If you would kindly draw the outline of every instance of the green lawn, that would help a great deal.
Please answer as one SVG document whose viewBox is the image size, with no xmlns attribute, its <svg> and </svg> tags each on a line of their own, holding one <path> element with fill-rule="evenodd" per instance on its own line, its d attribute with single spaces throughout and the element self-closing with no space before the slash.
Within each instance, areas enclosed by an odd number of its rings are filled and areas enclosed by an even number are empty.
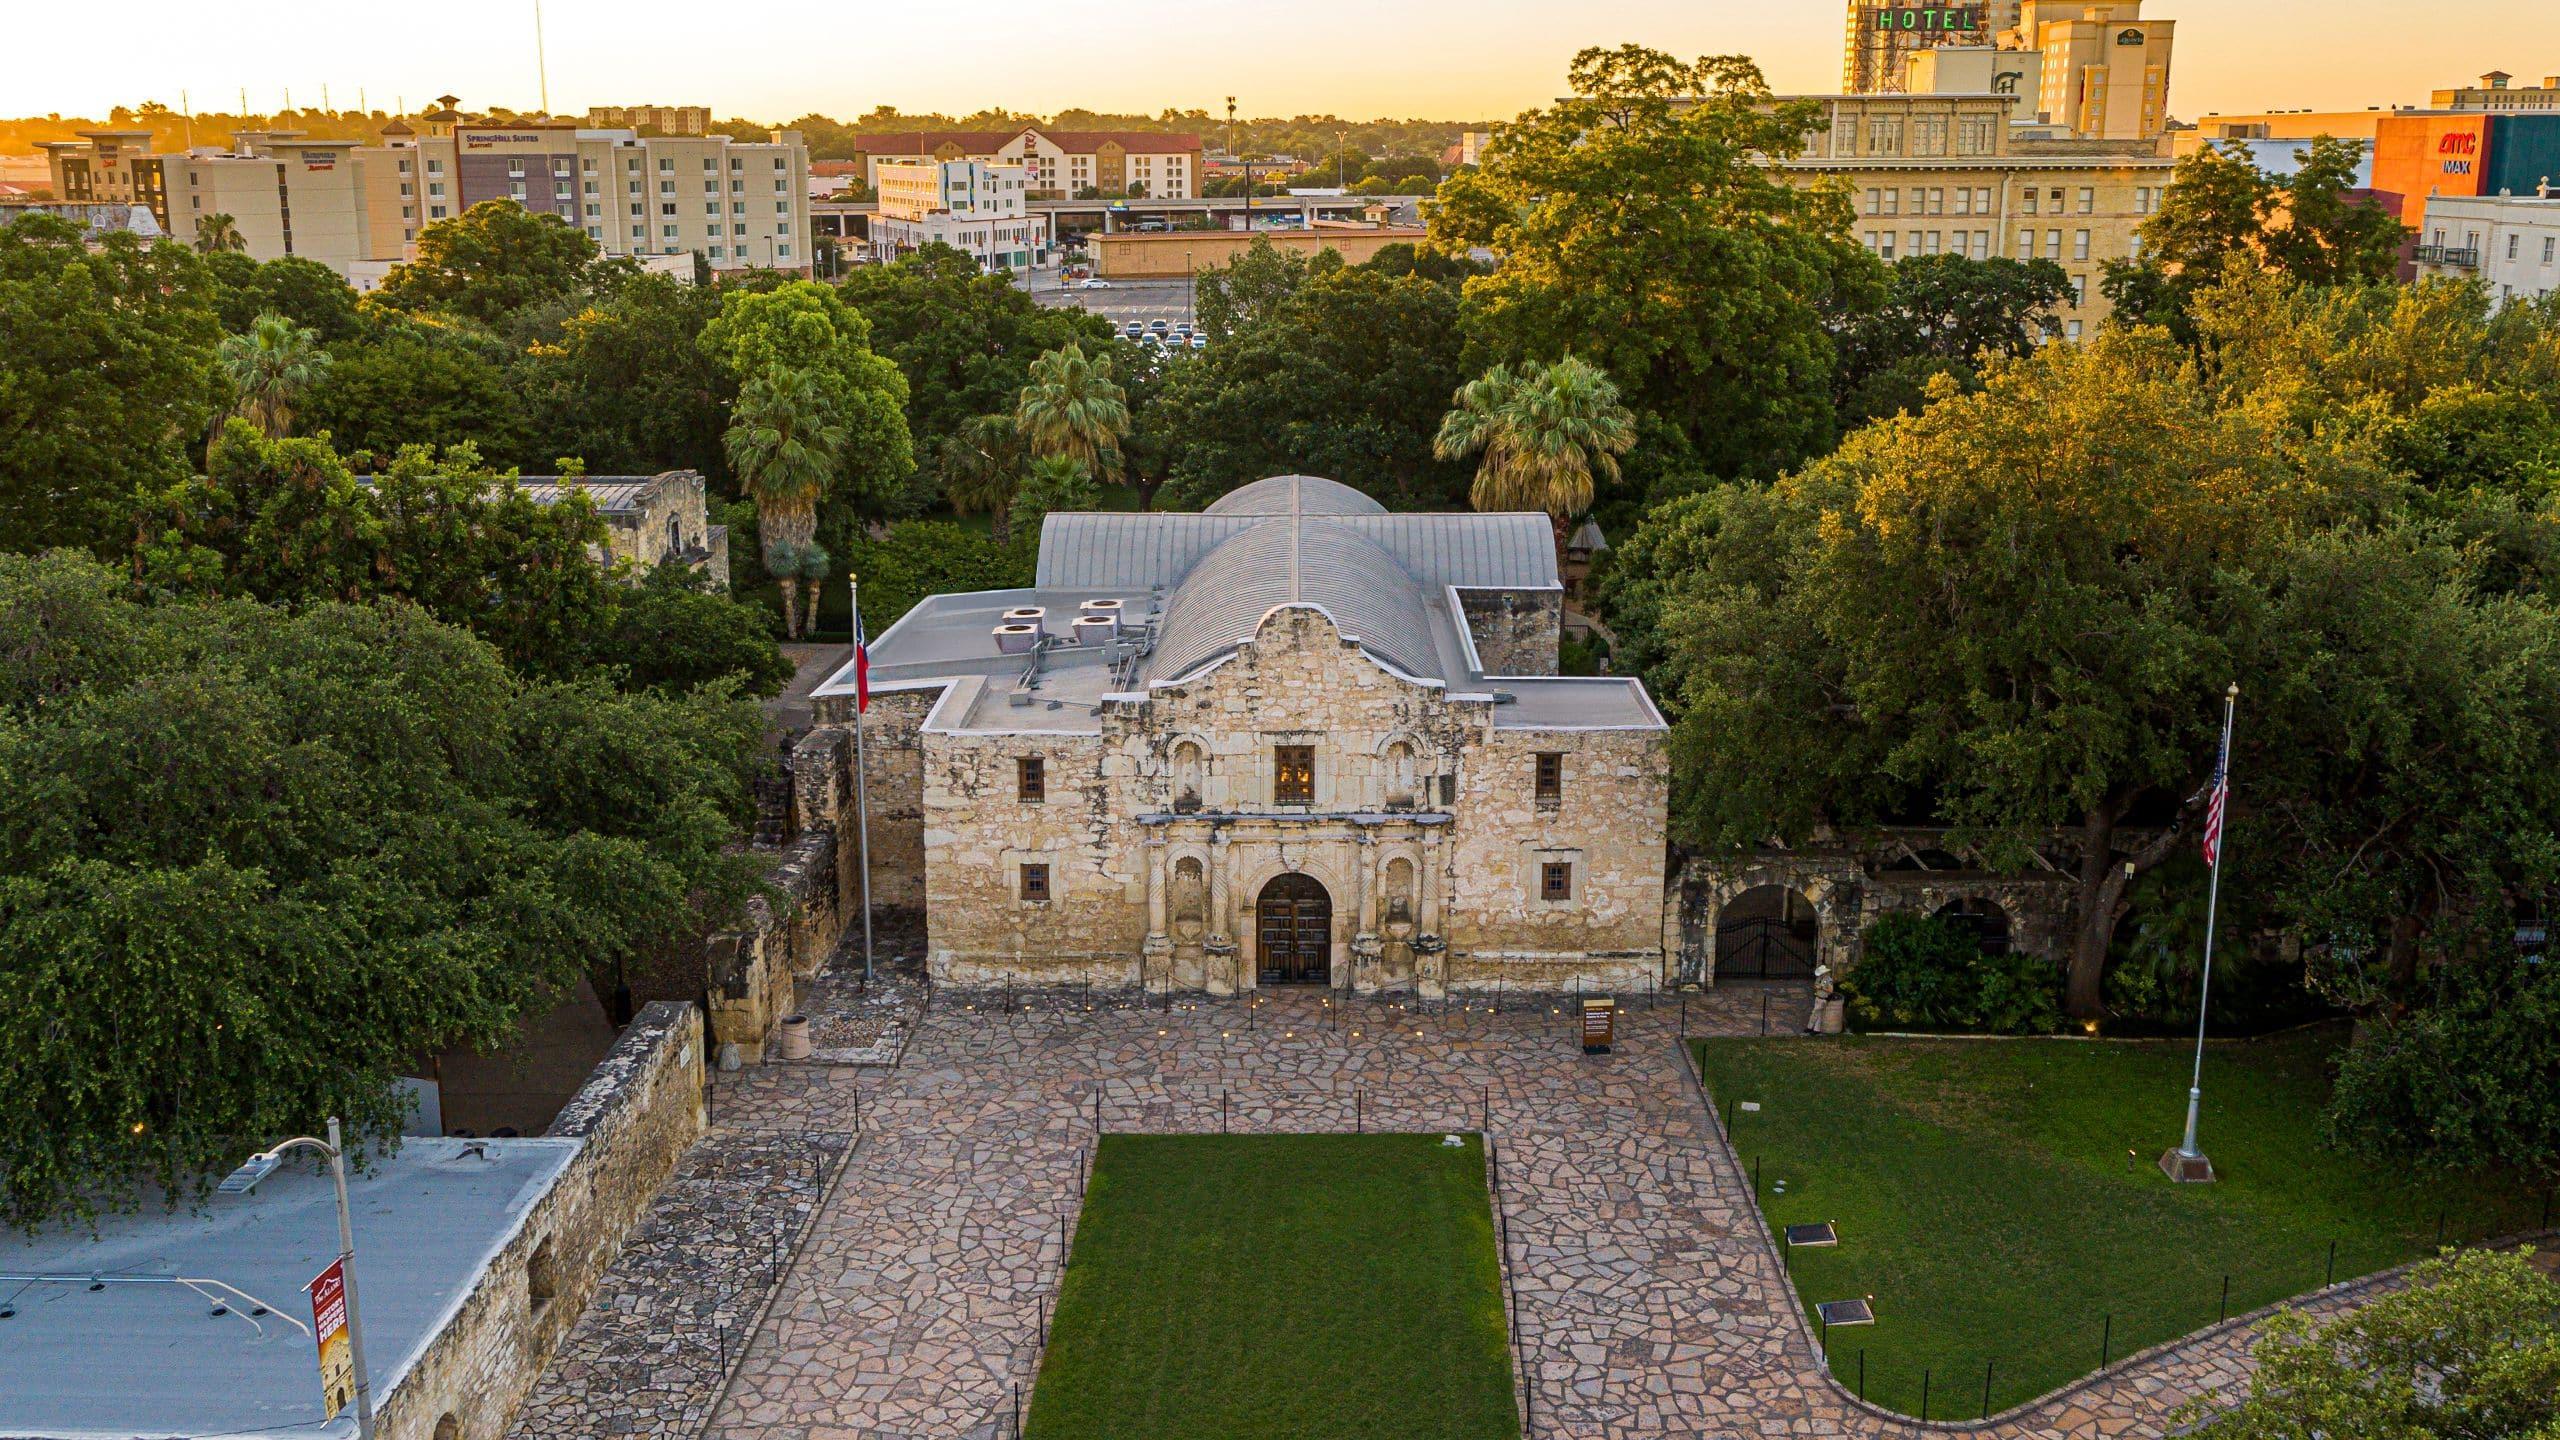
<svg viewBox="0 0 2560 1440">
<path fill-rule="evenodd" d="M 1439 1135 L 1109 1136 L 1102 1140 L 1026 1427 L 1036 1440 L 1324 1440 L 1324 1436 L 1412 1440 L 1507 1440 L 1518 1435 L 1503 1300 L 1480 1140 L 1445 1148 Z"/>
<path fill-rule="evenodd" d="M 2450 1240 L 2530 1228 L 2543 1208 L 2540 1193 L 2471 1178 L 2410 1180 L 2320 1148 L 2318 1120 L 2341 1027 L 2209 1047 L 2200 1143 L 2223 1177 L 2211 1186 L 2174 1187 L 2155 1168 L 2158 1152 L 2179 1140 L 2192 1049 L 2172 1042 L 1919 1041 L 1858 1038 L 1701 1041 L 1695 1052 L 1746 1169 L 1758 1163 L 1761 1206 L 1771 1225 L 1835 1221 L 1839 1247 L 1793 1251 L 1791 1266 L 1809 1316 L 1817 1302 L 1871 1295 L 1877 1323 L 1829 1333 L 1834 1376 L 1857 1386 L 1862 1352 L 1868 1398 L 1916 1415 L 1927 1371 L 1932 1419 L 1971 1418 L 1982 1410 L 1987 1361 L 1993 1410 L 2031 1398 L 2096 1368 L 2104 1342 L 2115 1358 L 2216 1321 L 2226 1275 L 2233 1314 L 2320 1286 L 2331 1260 L 2343 1281 L 2431 1250 L 2442 1214 Z"/>
</svg>

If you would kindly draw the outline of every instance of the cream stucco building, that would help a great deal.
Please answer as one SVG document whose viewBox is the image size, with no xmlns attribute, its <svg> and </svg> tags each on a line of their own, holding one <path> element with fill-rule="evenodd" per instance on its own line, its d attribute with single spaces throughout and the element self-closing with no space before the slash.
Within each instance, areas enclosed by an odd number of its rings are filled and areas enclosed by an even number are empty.
<svg viewBox="0 0 2560 1440">
<path fill-rule="evenodd" d="M 1075 983 L 1224 994 L 1284 983 L 1403 993 L 1658 985 L 1664 976 L 1667 730 L 1639 680 L 1556 676 L 1561 606 L 1552 530 L 1542 514 L 1390 514 L 1355 489 L 1292 475 L 1248 484 L 1200 514 L 1059 514 L 1046 520 L 1033 588 L 928 598 L 872 644 L 873 701 L 864 722 L 874 902 L 923 909 L 933 978 L 954 986 Z M 817 690 L 818 728 L 796 752 L 849 766 L 853 683 L 849 669 Z M 815 777 L 799 764 L 803 818 L 854 833 L 849 777 Z M 846 891 L 859 853 L 847 844 Z"/>
</svg>

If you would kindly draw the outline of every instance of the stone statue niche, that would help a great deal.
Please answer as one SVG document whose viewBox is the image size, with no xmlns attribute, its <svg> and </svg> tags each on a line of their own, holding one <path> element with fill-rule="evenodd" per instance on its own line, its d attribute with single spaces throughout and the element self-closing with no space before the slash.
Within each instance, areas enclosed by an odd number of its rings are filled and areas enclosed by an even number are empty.
<svg viewBox="0 0 2560 1440">
<path fill-rule="evenodd" d="M 1378 983 L 1382 990 L 1402 990 L 1415 981 L 1416 890 L 1414 865 L 1409 859 L 1399 856 L 1388 861 L 1381 878 L 1382 928 Z"/>
<path fill-rule="evenodd" d="M 1171 939 L 1173 948 L 1174 987 L 1182 989 L 1196 989 L 1204 987 L 1204 944 L 1207 927 L 1208 892 L 1201 861 L 1195 857 L 1184 857 L 1174 864 L 1169 898 Z"/>
<path fill-rule="evenodd" d="M 1171 808 L 1177 813 L 1188 814 L 1200 812 L 1204 805 L 1204 764 L 1200 745 L 1186 740 L 1178 745 L 1174 752 L 1169 784 Z"/>
</svg>

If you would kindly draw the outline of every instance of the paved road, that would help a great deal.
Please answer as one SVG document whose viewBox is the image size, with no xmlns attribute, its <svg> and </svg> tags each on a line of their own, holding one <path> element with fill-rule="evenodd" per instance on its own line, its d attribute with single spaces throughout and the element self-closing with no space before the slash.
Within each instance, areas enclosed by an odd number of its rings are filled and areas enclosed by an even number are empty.
<svg viewBox="0 0 2560 1440">
<path fill-rule="evenodd" d="M 1172 324 L 1196 318 L 1191 308 L 1192 292 L 1190 280 L 1113 280 L 1108 290 L 1087 290 L 1061 285 L 1056 270 L 1036 274 L 1030 288 L 1035 298 L 1042 304 L 1060 308 L 1080 308 L 1105 317 L 1120 326 L 1130 320 L 1145 322 L 1161 318 Z"/>
</svg>

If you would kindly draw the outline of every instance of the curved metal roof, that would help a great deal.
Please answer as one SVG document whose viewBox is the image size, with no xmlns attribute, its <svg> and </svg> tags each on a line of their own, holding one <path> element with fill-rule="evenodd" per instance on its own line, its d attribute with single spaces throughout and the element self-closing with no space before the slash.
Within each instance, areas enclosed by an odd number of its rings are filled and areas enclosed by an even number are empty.
<svg viewBox="0 0 2560 1440">
<path fill-rule="evenodd" d="M 1351 528 L 1330 519 L 1274 517 L 1229 538 L 1194 566 L 1166 603 L 1153 670 L 1157 678 L 1177 678 L 1251 637 L 1273 608 L 1294 603 L 1321 605 L 1341 632 L 1377 657 L 1411 675 L 1434 675 L 1438 672 L 1425 599 L 1403 567 L 1386 551 Z"/>
<path fill-rule="evenodd" d="M 1105 512 L 1054 513 L 1044 518 L 1035 583 L 1044 588 L 1139 590 L 1175 584 L 1208 553 L 1243 530 L 1287 515 L 1275 516 Z M 1433 588 L 1552 589 L 1558 584 L 1552 528 L 1541 514 L 1412 513 L 1360 514 L 1326 517 L 1382 546 L 1418 581 Z"/>
<path fill-rule="evenodd" d="M 1225 494 L 1202 511 L 1210 515 L 1387 514 L 1385 506 L 1359 490 L 1325 478 L 1303 475 L 1284 475 L 1255 480 Z"/>
</svg>

